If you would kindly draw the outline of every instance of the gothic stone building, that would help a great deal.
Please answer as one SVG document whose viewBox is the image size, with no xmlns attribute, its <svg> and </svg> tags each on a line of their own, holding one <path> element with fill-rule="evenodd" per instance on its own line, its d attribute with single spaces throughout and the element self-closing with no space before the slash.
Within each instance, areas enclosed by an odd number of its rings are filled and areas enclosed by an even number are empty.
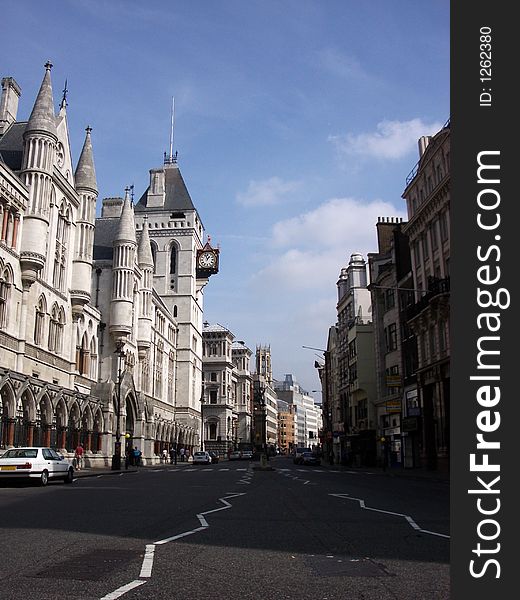
<svg viewBox="0 0 520 600">
<path fill-rule="evenodd" d="M 105 198 L 100 218 L 95 219 L 98 194 L 90 127 L 86 129 L 85 143 L 74 170 L 70 147 L 66 95 L 55 113 L 51 79 L 51 63 L 46 63 L 44 77 L 28 121 L 16 120 L 21 89 L 12 77 L 3 78 L 0 113 L 0 446 L 49 445 L 70 453 L 80 441 L 85 448 L 87 464 L 109 464 L 119 443 L 140 447 L 145 462 L 155 462 L 162 449 L 176 444 L 192 450 L 200 446 L 202 358 L 202 289 L 218 268 L 218 251 L 203 243 L 204 230 L 183 181 L 176 159 L 171 155 L 161 168 L 150 170 L 151 184 L 134 208 L 129 189 L 124 198 Z"/>
</svg>

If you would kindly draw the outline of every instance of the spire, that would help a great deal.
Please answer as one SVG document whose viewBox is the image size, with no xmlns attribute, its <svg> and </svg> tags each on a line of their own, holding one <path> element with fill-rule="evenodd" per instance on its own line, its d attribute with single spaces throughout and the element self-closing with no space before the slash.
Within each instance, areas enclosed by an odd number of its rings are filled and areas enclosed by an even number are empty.
<svg viewBox="0 0 520 600">
<path fill-rule="evenodd" d="M 87 188 L 97 193 L 98 189 L 94 164 L 91 140 L 91 132 L 92 130 L 89 125 L 86 129 L 86 135 L 83 147 L 77 166 L 75 174 L 75 180 L 76 188 Z"/>
<path fill-rule="evenodd" d="M 125 190 L 125 197 L 120 218 L 119 229 L 113 242 L 119 242 L 124 241 L 136 243 L 134 213 L 131 203 L 130 194 L 130 189 L 128 186 Z"/>
<path fill-rule="evenodd" d="M 56 137 L 56 121 L 54 111 L 54 105 L 50 72 L 52 65 L 49 61 L 45 65 L 46 71 L 37 97 L 33 109 L 26 127 L 25 132 L 38 131 L 44 131 L 52 134 Z"/>
<path fill-rule="evenodd" d="M 148 217 L 145 215 L 143 219 L 143 225 L 142 234 L 139 242 L 138 249 L 138 263 L 141 268 L 148 267 L 153 268 L 154 263 L 152 254 L 149 234 L 148 229 L 148 225 L 147 221 Z"/>
<path fill-rule="evenodd" d="M 62 93 L 63 93 L 62 99 L 60 105 L 60 110 L 63 109 L 65 109 L 68 103 L 67 102 L 67 95 L 68 91 L 67 86 L 67 78 L 65 81 L 65 85 Z"/>
</svg>

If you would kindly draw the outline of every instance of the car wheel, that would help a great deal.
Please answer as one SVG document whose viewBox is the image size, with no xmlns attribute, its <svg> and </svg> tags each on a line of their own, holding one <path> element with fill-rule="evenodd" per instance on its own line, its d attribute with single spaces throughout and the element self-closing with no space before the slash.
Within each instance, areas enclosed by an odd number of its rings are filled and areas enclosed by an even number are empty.
<svg viewBox="0 0 520 600">
<path fill-rule="evenodd" d="M 40 485 L 42 486 L 46 486 L 48 483 L 49 476 L 48 471 L 44 470 L 41 475 L 40 480 Z"/>
<path fill-rule="evenodd" d="M 73 469 L 71 468 L 67 471 L 67 475 L 64 478 L 64 483 L 69 484 L 71 484 L 73 481 Z"/>
</svg>

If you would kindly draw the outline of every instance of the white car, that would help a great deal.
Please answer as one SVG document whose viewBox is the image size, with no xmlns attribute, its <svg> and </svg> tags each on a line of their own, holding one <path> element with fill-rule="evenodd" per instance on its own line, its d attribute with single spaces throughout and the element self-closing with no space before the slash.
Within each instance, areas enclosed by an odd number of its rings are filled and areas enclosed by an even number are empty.
<svg viewBox="0 0 520 600">
<path fill-rule="evenodd" d="M 45 487 L 50 479 L 60 479 L 67 483 L 72 483 L 74 475 L 74 471 L 72 465 L 61 456 L 52 448 L 40 447 L 23 447 L 8 449 L 0 458 L 0 480 L 31 479 L 38 479 L 41 485 Z"/>
<path fill-rule="evenodd" d="M 193 454 L 193 464 L 211 464 L 212 460 L 210 455 L 209 452 L 205 451 L 198 451 Z"/>
</svg>

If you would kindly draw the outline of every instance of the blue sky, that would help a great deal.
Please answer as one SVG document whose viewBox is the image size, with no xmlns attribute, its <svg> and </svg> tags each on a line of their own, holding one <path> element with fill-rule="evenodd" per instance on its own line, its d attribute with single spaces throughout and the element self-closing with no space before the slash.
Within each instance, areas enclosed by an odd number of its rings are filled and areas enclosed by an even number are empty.
<svg viewBox="0 0 520 600">
<path fill-rule="evenodd" d="M 171 101 L 175 97 L 175 144 L 182 174 L 212 242 L 221 246 L 221 270 L 205 289 L 205 320 L 226 326 L 254 351 L 256 344 L 271 344 L 274 377 L 290 373 L 309 391 L 320 387 L 313 363 L 320 354 L 301 346 L 325 347 L 329 325 L 335 324 L 336 283 L 341 267 L 346 266 L 351 253 L 376 251 L 375 224 L 379 216 L 406 216 L 402 195 L 406 177 L 417 161 L 417 138 L 436 132 L 449 117 L 449 0 L 374 0 L 200 0 L 192 2 L 173 0 L 45 0 L 3 0 L 0 76 L 13 76 L 22 88 L 18 118 L 28 118 L 49 58 L 54 65 L 52 76 L 56 106 L 67 78 L 69 124 L 74 164 L 78 158 L 87 124 L 91 126 L 100 198 L 121 195 L 126 185 L 134 184 L 137 199 L 147 186 L 149 169 L 160 165 L 169 146 Z"/>
</svg>

